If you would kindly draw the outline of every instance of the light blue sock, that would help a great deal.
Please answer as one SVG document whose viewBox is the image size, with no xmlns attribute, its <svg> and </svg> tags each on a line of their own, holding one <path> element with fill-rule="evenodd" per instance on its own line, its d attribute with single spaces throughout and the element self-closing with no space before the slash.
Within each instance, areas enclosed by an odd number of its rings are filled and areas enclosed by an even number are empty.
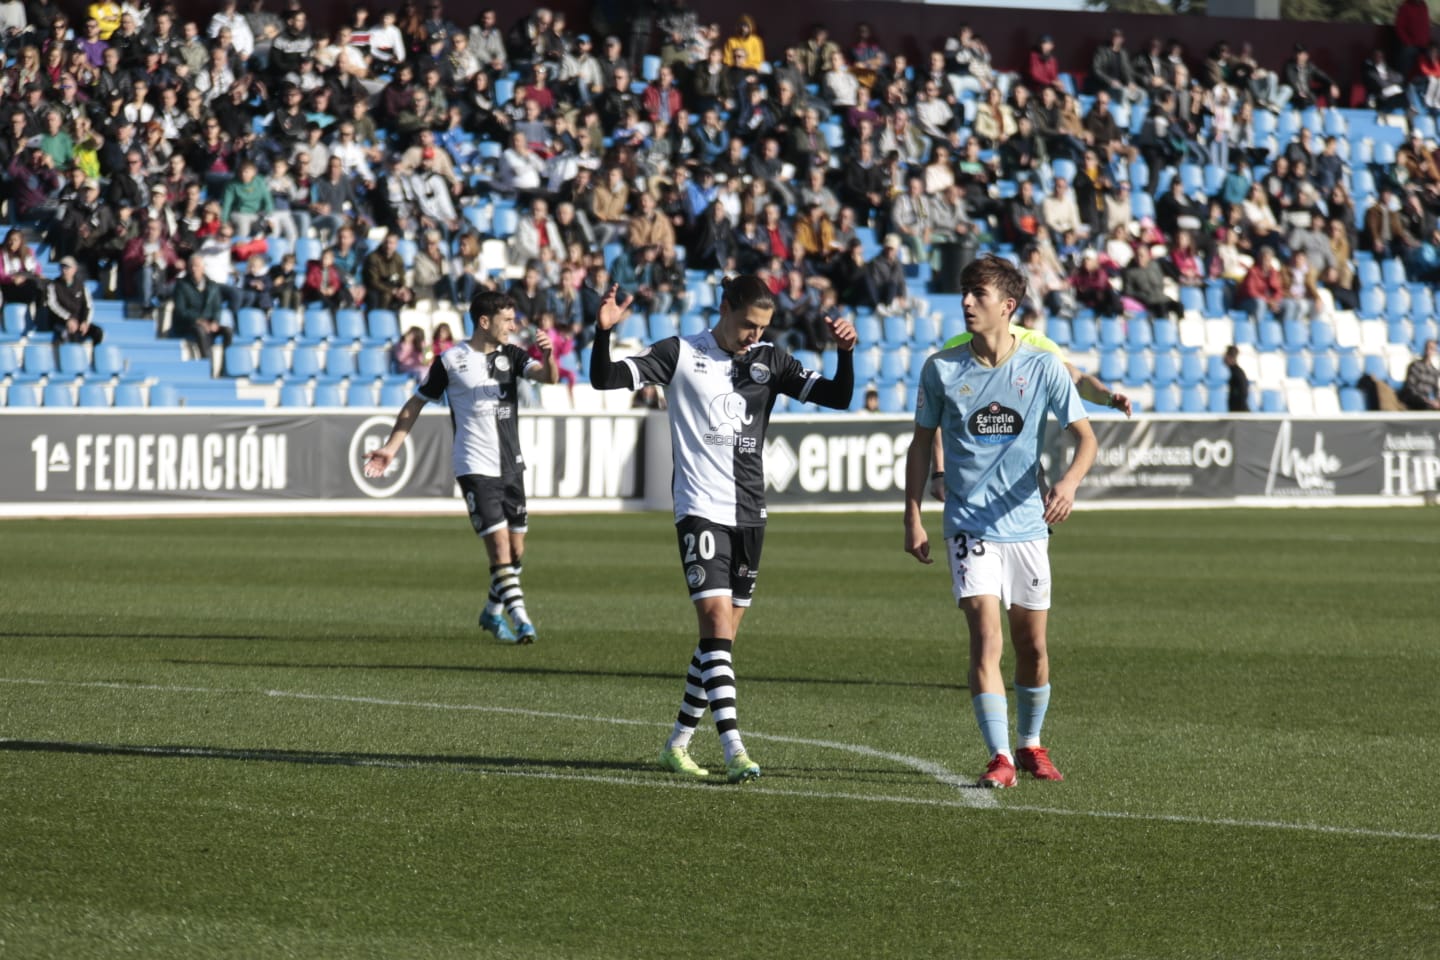
<svg viewBox="0 0 1440 960">
<path fill-rule="evenodd" d="M 1040 687 L 1027 687 L 1016 684 L 1017 702 L 1017 734 L 1023 747 L 1033 747 L 1041 745 L 1041 732 L 1050 697 L 1051 685 L 1047 684 Z"/>
<path fill-rule="evenodd" d="M 985 693 L 973 696 L 972 703 L 977 723 L 990 756 L 1002 754 L 1013 761 L 1009 743 L 1007 701 L 1004 694 Z"/>
</svg>

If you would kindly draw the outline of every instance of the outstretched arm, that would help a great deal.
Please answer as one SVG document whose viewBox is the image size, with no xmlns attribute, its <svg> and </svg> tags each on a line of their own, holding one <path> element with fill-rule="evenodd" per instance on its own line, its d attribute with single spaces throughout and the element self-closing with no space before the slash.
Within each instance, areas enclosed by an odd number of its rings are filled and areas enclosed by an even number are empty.
<svg viewBox="0 0 1440 960">
<path fill-rule="evenodd" d="M 1065 366 L 1082 399 L 1095 404 L 1122 411 L 1129 418 L 1132 414 L 1132 404 L 1127 395 L 1112 391 L 1100 380 L 1092 374 L 1085 373 L 1075 366 L 1067 362 Z"/>
<path fill-rule="evenodd" d="M 365 457 L 364 472 L 367 477 L 376 478 L 383 476 L 408 435 L 426 401 L 418 395 L 410 398 L 399 412 L 389 437 L 383 446 L 372 451 Z"/>
</svg>

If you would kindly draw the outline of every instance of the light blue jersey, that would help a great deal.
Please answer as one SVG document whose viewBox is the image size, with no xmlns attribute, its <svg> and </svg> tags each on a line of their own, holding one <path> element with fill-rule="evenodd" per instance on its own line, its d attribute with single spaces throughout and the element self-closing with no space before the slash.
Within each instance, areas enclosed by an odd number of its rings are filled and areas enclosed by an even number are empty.
<svg viewBox="0 0 1440 960">
<path fill-rule="evenodd" d="M 948 538 L 963 532 L 997 542 L 1020 542 L 1048 537 L 1039 485 L 1039 464 L 1049 412 L 1053 412 L 1064 426 L 1089 417 L 1063 363 L 1054 353 L 1022 341 L 1005 361 L 992 368 L 980 362 L 966 345 L 940 351 L 927 359 L 921 375 L 916 405 L 917 426 L 942 429 L 946 494 L 943 531 Z"/>
</svg>

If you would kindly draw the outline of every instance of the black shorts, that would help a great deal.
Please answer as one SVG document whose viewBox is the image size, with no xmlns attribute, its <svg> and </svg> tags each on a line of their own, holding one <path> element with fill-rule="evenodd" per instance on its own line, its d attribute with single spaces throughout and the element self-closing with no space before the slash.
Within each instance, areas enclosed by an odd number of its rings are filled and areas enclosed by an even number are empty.
<svg viewBox="0 0 1440 960">
<path fill-rule="evenodd" d="M 487 536 L 507 527 L 511 532 L 522 533 L 527 530 L 528 516 L 522 476 L 504 477 L 489 477 L 478 475 L 466 475 L 457 478 L 474 529 L 479 536 Z"/>
<path fill-rule="evenodd" d="M 733 606 L 746 607 L 750 605 L 757 578 L 765 531 L 763 526 L 732 527 L 716 523 L 697 516 L 686 516 L 676 524 L 683 571 L 692 601 L 715 596 L 729 596 Z"/>
</svg>

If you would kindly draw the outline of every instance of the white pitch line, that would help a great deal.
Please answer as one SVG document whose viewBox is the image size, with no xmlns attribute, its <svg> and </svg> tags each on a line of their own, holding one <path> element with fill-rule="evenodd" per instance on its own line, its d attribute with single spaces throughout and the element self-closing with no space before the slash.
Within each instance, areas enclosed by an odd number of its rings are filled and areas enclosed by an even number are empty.
<svg viewBox="0 0 1440 960">
<path fill-rule="evenodd" d="M 494 706 L 393 700 L 370 697 L 322 694 L 277 690 L 262 691 L 93 681 L 63 681 L 21 678 L 0 678 L 0 683 L 52 686 L 214 694 L 242 694 L 257 693 L 276 698 L 433 710 L 477 712 L 617 725 L 656 727 L 668 726 L 656 722 Z M 930 776 L 940 784 L 957 789 L 960 800 L 954 805 L 977 808 L 992 808 L 998 805 L 992 792 L 975 788 L 969 779 L 956 775 L 940 764 L 918 758 L 864 746 L 831 741 L 798 738 L 746 731 L 748 738 L 832 749 L 891 762 Z"/>
<path fill-rule="evenodd" d="M 1218 827 L 1316 833 L 1341 836 L 1440 843 L 1440 834 L 1255 819 L 1223 818 L 1116 811 L 1081 810 L 1021 804 L 997 805 L 993 791 L 961 789 L 958 799 L 922 798 L 897 795 L 782 789 L 748 784 L 746 794 L 968 809 L 983 807 L 1009 812 Z M 518 708 L 389 700 L 364 697 L 287 692 L 92 681 L 69 681 L 23 678 L 0 678 L 3 684 L 214 694 L 261 694 L 273 697 L 441 710 L 484 712 L 635 726 L 665 726 L 656 722 L 541 711 Z M 643 780 L 614 776 L 536 771 L 501 770 L 471 766 L 455 766 L 461 771 L 514 778 L 584 782 L 623 786 L 670 789 L 713 789 L 715 785 L 671 780 Z M 932 775 L 937 781 L 953 786 L 970 785 L 935 763 L 855 745 L 777 735 L 746 733 L 752 738 L 841 750 L 889 760 Z M 434 769 L 436 765 L 361 758 L 344 758 L 344 765 L 407 769 Z M 210 750 L 206 748 L 182 748 L 186 755 L 223 757 L 246 754 L 243 750 Z M 176 748 L 147 748 L 142 746 L 125 749 L 160 755 L 179 753 Z M 255 753 L 256 760 L 272 759 L 269 754 Z"/>
</svg>

